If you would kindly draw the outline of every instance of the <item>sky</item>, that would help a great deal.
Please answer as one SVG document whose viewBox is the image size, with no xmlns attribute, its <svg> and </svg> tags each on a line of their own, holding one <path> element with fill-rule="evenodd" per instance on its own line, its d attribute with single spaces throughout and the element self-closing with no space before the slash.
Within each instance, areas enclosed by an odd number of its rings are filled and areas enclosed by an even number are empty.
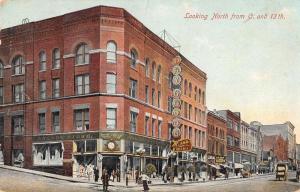
<svg viewBox="0 0 300 192">
<path fill-rule="evenodd" d="M 22 19 L 27 18 L 31 21 L 36 21 L 95 6 L 104 5 L 124 8 L 155 33 L 159 34 L 165 29 L 181 46 L 180 52 L 193 63 L 207 74 L 207 105 L 210 110 L 228 109 L 241 112 L 242 119 L 249 123 L 255 120 L 265 124 L 276 124 L 288 121 L 294 123 L 298 143 L 300 143 L 300 119 L 297 112 L 300 108 L 300 1 L 296 0 L 279 1 L 275 0 L 254 0 L 250 1 L 238 0 L 221 0 L 217 1 L 207 0 L 134 0 L 128 1 L 120 0 L 9 0 L 0 0 L 0 29 L 22 24 Z M 214 14 L 223 15 L 222 19 L 212 19 Z M 271 14 L 278 14 L 280 19 L 271 19 Z M 187 18 L 192 15 L 198 16 L 200 18 Z"/>
</svg>

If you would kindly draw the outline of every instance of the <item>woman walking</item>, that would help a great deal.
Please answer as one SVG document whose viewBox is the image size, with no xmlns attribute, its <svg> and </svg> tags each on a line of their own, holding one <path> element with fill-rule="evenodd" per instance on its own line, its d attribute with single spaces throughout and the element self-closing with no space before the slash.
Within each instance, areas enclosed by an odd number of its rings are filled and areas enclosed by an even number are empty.
<svg viewBox="0 0 300 192">
<path fill-rule="evenodd" d="M 141 176 L 142 181 L 143 183 L 143 187 L 144 191 L 149 191 L 148 182 L 149 178 L 144 172 Z"/>
</svg>

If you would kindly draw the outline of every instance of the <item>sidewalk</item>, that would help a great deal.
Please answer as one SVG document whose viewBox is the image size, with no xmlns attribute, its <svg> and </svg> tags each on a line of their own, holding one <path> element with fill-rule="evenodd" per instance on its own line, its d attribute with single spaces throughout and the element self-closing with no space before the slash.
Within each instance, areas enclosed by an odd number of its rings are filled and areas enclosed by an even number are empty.
<svg viewBox="0 0 300 192">
<path fill-rule="evenodd" d="M 102 185 L 101 179 L 100 182 L 89 181 L 86 179 L 81 179 L 65 176 L 54 174 L 38 171 L 27 169 L 16 167 L 4 165 L 0 165 L 0 169 L 7 169 L 15 171 L 27 173 L 55 179 L 63 180 L 71 182 L 83 183 L 99 185 Z M 194 181 L 189 181 L 185 180 L 184 182 L 180 182 L 180 181 L 172 183 L 164 183 L 161 178 L 153 178 L 152 177 L 150 186 L 161 185 L 181 185 L 195 183 L 202 183 L 219 181 L 226 180 L 223 178 L 218 178 L 215 180 L 208 180 L 202 181 L 204 180 Z M 125 187 L 129 188 L 134 187 L 141 186 L 141 184 L 137 184 L 136 185 L 135 180 L 130 180 L 128 181 L 128 185 L 127 187 L 125 181 L 118 182 L 114 182 L 110 181 L 109 184 L 110 186 L 121 187 Z M 232 176 L 228 178 L 230 179 L 229 180 L 242 178 L 239 176 Z M 253 175 L 252 178 L 260 176 L 264 176 L 269 174 L 266 174 L 262 175 Z"/>
</svg>

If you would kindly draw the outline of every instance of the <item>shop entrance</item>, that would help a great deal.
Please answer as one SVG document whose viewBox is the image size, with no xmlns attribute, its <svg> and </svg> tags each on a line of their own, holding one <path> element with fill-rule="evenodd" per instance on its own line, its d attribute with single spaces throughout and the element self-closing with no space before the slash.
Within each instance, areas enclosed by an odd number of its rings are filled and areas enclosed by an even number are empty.
<svg viewBox="0 0 300 192">
<path fill-rule="evenodd" d="M 118 168 L 120 171 L 120 161 L 119 156 L 103 156 L 102 165 L 102 169 L 104 169 L 105 168 L 108 172 L 109 175 L 111 175 L 112 171 L 115 170 L 115 172 Z"/>
</svg>

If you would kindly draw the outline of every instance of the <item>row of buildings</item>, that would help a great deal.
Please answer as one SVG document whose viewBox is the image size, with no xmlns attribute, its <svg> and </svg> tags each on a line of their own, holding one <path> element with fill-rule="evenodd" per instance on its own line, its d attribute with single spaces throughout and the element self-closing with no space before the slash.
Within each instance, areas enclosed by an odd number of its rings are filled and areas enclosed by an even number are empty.
<svg viewBox="0 0 300 192">
<path fill-rule="evenodd" d="M 172 137 L 172 83 L 174 79 L 171 71 L 173 58 L 178 55 L 182 57 L 181 67 L 182 87 L 181 104 L 181 138 L 191 139 L 192 151 L 177 153 L 176 162 L 184 166 L 197 162 L 200 166 L 204 164 L 227 164 L 233 168 L 241 167 L 243 163 L 250 163 L 254 168 L 265 158 L 262 151 L 263 135 L 273 135 L 267 131 L 263 132 L 265 126 L 255 122 L 249 124 L 242 120 L 241 114 L 229 110 L 217 111 L 208 111 L 206 104 L 206 85 L 207 75 L 166 42 L 161 39 L 125 10 L 121 8 L 99 6 L 95 7 L 36 22 L 31 22 L 1 30 L 0 61 L 0 140 L 3 150 L 5 164 L 73 176 L 80 176 L 80 168 L 89 165 L 98 166 L 101 171 L 104 167 L 110 171 L 119 169 L 123 178 L 126 172 L 144 168 L 148 163 L 154 164 L 159 174 L 167 164 L 170 156 L 170 141 Z M 293 152 L 291 148 L 295 142 L 294 128 L 290 122 L 288 133 L 282 132 L 282 138 L 288 141 L 288 158 L 294 162 Z"/>
</svg>

